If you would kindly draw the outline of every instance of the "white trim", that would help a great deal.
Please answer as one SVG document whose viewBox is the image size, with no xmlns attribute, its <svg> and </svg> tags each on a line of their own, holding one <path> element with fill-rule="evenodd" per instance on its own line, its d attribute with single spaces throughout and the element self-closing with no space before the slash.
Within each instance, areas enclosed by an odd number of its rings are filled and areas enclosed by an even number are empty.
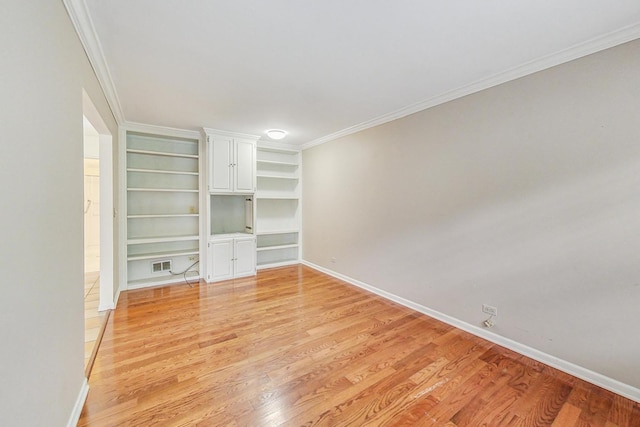
<svg viewBox="0 0 640 427">
<path fill-rule="evenodd" d="M 127 145 L 126 130 L 124 126 L 119 126 L 118 133 L 118 198 L 119 196 L 118 229 L 119 233 L 118 240 L 119 247 L 118 248 L 119 284 L 117 294 L 114 300 L 114 306 L 117 305 L 117 299 L 121 290 L 127 290 L 128 275 L 127 268 L 127 209 L 127 174 L 126 167 L 127 163 L 126 154 Z"/>
<path fill-rule="evenodd" d="M 251 140 L 256 141 L 261 137 L 257 135 L 246 134 L 215 129 L 203 127 L 202 129 L 205 135 L 212 134 L 218 136 L 233 138 L 239 138 Z"/>
<path fill-rule="evenodd" d="M 113 147 L 113 137 L 102 117 L 89 96 L 83 88 L 82 92 L 83 102 L 83 115 L 97 131 L 99 136 L 99 179 L 100 199 L 100 251 L 99 312 L 113 308 L 114 278 L 114 223 L 116 219 L 114 208 Z"/>
<path fill-rule="evenodd" d="M 302 259 L 302 264 L 326 274 L 366 290 L 382 297 L 419 312 L 491 342 L 502 346 L 535 360 L 625 397 L 640 403 L 640 389 L 556 357 L 479 327 L 416 303 L 352 278 Z"/>
<path fill-rule="evenodd" d="M 90 63 L 92 66 L 107 101 L 116 120 L 120 124 L 125 123 L 124 115 L 102 47 L 98 37 L 86 4 L 84 0 L 63 0 L 69 16 L 83 46 Z"/>
<path fill-rule="evenodd" d="M 84 378 L 80 391 L 73 408 L 68 421 L 67 426 L 69 427 L 73 427 L 77 426 L 81 413 L 89 391 L 89 387 L 87 378 Z"/>
<path fill-rule="evenodd" d="M 193 130 L 189 130 L 155 125 L 133 122 L 127 122 L 122 125 L 125 131 L 145 133 L 156 135 L 190 139 L 200 141 L 201 136 L 200 132 Z"/>
<path fill-rule="evenodd" d="M 257 141 L 257 148 L 262 148 L 268 150 L 270 149 L 277 150 L 296 152 L 301 152 L 301 146 L 297 145 L 279 142 L 263 141 Z"/>
<path fill-rule="evenodd" d="M 296 265 L 300 263 L 301 262 L 297 259 L 293 259 L 295 260 L 290 260 L 279 262 L 272 263 L 268 264 L 257 265 L 256 271 L 257 270 L 262 270 L 281 267 L 286 266 Z"/>
<path fill-rule="evenodd" d="M 114 284 L 114 223 L 116 216 L 114 211 L 113 166 L 113 152 L 112 135 L 100 134 L 99 139 L 100 199 L 100 256 L 99 311 L 102 311 L 113 308 Z"/>
<path fill-rule="evenodd" d="M 400 109 L 308 142 L 300 147 L 304 150 L 361 131 L 392 121 L 473 93 L 517 79 L 597 52 L 640 38 L 640 24 L 634 24 L 589 40 L 552 54 L 544 56 L 483 79 Z"/>
</svg>

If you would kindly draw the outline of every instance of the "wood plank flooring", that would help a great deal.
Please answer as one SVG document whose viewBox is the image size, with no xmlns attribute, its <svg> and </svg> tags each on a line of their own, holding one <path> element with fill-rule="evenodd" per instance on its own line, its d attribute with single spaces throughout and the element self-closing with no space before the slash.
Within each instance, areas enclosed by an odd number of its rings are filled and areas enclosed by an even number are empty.
<svg viewBox="0 0 640 427">
<path fill-rule="evenodd" d="M 90 389 L 79 426 L 312 426 L 546 426 L 640 426 L 640 404 L 621 397 L 389 301 L 301 265 L 262 271 L 255 277 L 213 284 L 200 283 L 192 288 L 185 284 L 122 293 L 117 309 L 111 314 L 89 383 Z"/>
<path fill-rule="evenodd" d="M 85 371 L 87 375 L 90 371 L 92 362 L 99 343 L 99 339 L 101 331 L 104 326 L 105 318 L 106 313 L 98 311 L 100 286 L 99 284 L 100 274 L 97 270 L 93 272 L 85 272 L 84 295 L 85 340 L 85 352 L 84 356 L 85 364 Z"/>
</svg>

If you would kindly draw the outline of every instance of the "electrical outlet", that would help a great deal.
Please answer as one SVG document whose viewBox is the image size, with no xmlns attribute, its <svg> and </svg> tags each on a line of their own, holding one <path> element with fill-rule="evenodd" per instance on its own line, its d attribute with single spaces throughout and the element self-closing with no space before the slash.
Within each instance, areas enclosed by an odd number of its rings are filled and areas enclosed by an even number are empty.
<svg viewBox="0 0 640 427">
<path fill-rule="evenodd" d="M 188 259 L 188 261 L 193 262 L 195 262 L 197 257 L 194 254 L 193 256 L 189 256 Z"/>
<path fill-rule="evenodd" d="M 331 263 L 336 263 L 336 259 L 335 257 L 331 257 L 330 260 Z"/>
<path fill-rule="evenodd" d="M 496 307 L 485 304 L 483 304 L 482 307 L 482 311 L 487 314 L 494 316 L 497 316 L 498 314 L 497 308 Z"/>
</svg>

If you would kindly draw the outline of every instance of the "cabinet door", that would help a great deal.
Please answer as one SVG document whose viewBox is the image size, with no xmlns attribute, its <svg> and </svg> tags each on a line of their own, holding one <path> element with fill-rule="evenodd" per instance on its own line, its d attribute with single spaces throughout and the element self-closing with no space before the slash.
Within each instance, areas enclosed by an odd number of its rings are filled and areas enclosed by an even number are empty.
<svg viewBox="0 0 640 427">
<path fill-rule="evenodd" d="M 234 273 L 233 250 L 234 250 L 233 239 L 225 239 L 223 240 L 217 240 L 209 243 L 209 258 L 208 281 L 218 281 L 232 278 Z"/>
<path fill-rule="evenodd" d="M 235 139 L 235 148 L 234 173 L 235 183 L 234 190 L 238 192 L 249 192 L 253 193 L 255 190 L 255 171 L 256 167 L 255 156 L 255 143 L 251 141 L 246 141 Z"/>
<path fill-rule="evenodd" d="M 255 238 L 240 238 L 235 240 L 234 273 L 235 277 L 248 276 L 256 274 L 256 257 Z"/>
<path fill-rule="evenodd" d="M 208 156 L 209 192 L 229 192 L 233 191 L 232 176 L 233 142 L 230 138 L 207 136 L 208 148 Z"/>
</svg>

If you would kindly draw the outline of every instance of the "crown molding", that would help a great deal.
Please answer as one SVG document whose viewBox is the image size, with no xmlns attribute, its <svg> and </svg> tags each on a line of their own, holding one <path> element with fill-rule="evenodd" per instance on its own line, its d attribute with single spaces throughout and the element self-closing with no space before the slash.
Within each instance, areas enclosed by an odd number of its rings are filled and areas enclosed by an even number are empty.
<svg viewBox="0 0 640 427">
<path fill-rule="evenodd" d="M 257 141 L 261 137 L 258 135 L 246 134 L 215 129 L 203 127 L 202 129 L 204 134 L 212 134 L 225 137 L 234 138 L 239 138 Z"/>
<path fill-rule="evenodd" d="M 125 122 L 121 127 L 126 131 L 167 136 L 181 138 L 199 140 L 201 136 L 200 132 L 193 130 L 182 129 L 148 124 L 133 122 Z"/>
<path fill-rule="evenodd" d="M 63 0 L 69 16 L 83 46 L 90 63 L 94 71 L 117 123 L 120 125 L 125 123 L 123 111 L 102 48 L 86 4 L 84 0 Z"/>
<path fill-rule="evenodd" d="M 345 136 L 396 120 L 415 113 L 516 79 L 592 54 L 640 38 L 640 22 L 589 40 L 552 54 L 536 59 L 483 79 L 400 109 L 311 141 L 300 146 L 302 150 L 308 149 Z"/>
</svg>

